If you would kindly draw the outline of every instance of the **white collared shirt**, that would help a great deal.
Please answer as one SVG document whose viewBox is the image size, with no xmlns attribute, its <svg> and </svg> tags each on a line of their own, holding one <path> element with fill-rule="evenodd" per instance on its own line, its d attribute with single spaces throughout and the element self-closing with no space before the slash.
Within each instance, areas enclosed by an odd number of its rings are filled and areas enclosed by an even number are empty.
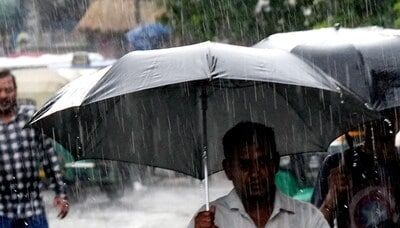
<svg viewBox="0 0 400 228">
<path fill-rule="evenodd" d="M 300 228 L 328 228 L 330 227 L 323 215 L 318 209 L 311 204 L 292 199 L 277 190 L 275 196 L 274 206 L 273 211 L 265 227 L 268 228 L 286 228 L 284 227 L 293 228 L 293 227 Z M 238 195 L 234 189 L 229 194 L 218 199 L 209 204 L 216 206 L 215 219 L 215 224 L 220 228 L 256 228 L 256 226 L 245 210 L 243 205 Z M 189 224 L 188 228 L 194 228 L 194 217 Z M 204 206 L 200 210 L 200 211 L 204 211 Z"/>
</svg>

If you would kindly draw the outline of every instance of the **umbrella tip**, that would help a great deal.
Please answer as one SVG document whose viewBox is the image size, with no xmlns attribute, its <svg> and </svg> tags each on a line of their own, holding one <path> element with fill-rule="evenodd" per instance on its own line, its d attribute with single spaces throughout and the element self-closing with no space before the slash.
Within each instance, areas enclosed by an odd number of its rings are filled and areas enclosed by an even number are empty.
<svg viewBox="0 0 400 228">
<path fill-rule="evenodd" d="M 335 30 L 338 31 L 340 29 L 341 25 L 340 23 L 335 23 L 334 26 Z"/>
</svg>

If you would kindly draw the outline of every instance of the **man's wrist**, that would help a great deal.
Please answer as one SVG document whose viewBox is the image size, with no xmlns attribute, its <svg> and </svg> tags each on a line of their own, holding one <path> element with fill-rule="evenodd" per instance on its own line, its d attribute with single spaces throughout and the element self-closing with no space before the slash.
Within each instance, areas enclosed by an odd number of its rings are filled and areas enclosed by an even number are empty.
<svg viewBox="0 0 400 228">
<path fill-rule="evenodd" d="M 330 191 L 329 191 L 327 195 L 320 208 L 320 210 L 328 222 L 330 223 L 332 222 L 332 218 L 334 214 L 335 210 L 335 205 L 334 200 Z"/>
<path fill-rule="evenodd" d="M 329 214 L 332 214 L 334 210 L 334 209 L 333 205 L 332 205 L 328 203 L 324 203 L 321 207 L 320 210 Z"/>
<path fill-rule="evenodd" d="M 330 208 L 334 208 L 335 207 L 334 203 L 335 205 L 335 198 L 331 190 L 329 190 L 327 194 L 323 203 L 323 205 Z"/>
</svg>

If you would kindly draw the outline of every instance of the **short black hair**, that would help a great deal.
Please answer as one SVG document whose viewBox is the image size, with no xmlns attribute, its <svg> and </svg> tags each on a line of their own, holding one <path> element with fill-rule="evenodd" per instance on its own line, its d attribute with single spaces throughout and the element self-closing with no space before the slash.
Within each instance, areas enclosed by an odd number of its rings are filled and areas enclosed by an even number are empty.
<svg viewBox="0 0 400 228">
<path fill-rule="evenodd" d="M 274 160 L 277 167 L 279 166 L 279 161 L 280 157 L 276 149 L 276 146 L 274 130 L 270 127 L 265 126 L 264 124 L 247 121 L 245 122 L 240 122 L 230 129 L 226 133 L 223 138 L 223 145 L 224 155 L 226 159 L 231 159 L 235 152 L 247 147 L 249 145 L 256 143 L 262 148 L 268 150 L 272 160 Z"/>
<path fill-rule="evenodd" d="M 11 72 L 11 70 L 7 68 L 1 68 L 0 71 L 0 78 L 11 77 L 13 82 L 14 87 L 16 90 L 17 86 L 17 85 L 15 77 Z"/>
</svg>

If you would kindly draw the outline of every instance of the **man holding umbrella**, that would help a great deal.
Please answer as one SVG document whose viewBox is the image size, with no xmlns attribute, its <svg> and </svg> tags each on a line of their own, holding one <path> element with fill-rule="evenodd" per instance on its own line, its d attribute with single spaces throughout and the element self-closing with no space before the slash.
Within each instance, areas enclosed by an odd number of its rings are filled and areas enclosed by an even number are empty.
<svg viewBox="0 0 400 228">
<path fill-rule="evenodd" d="M 52 181 L 56 195 L 54 199 L 54 204 L 59 210 L 58 218 L 64 218 L 69 210 L 69 205 L 66 199 L 64 183 L 61 178 L 60 167 L 57 161 L 57 156 L 54 151 L 52 145 L 52 141 L 44 136 L 41 132 L 33 128 L 24 128 L 34 113 L 35 111 L 34 107 L 28 106 L 17 105 L 16 100 L 16 91 L 17 87 L 15 78 L 7 68 L 0 71 L 0 228 L 17 228 L 21 227 L 42 228 L 47 228 L 48 226 L 42 199 L 40 195 L 39 164 L 43 165 L 45 171 L 47 175 Z"/>
<path fill-rule="evenodd" d="M 233 182 L 234 188 L 229 194 L 211 203 L 210 211 L 203 211 L 197 214 L 188 227 L 202 228 L 245 227 L 330 227 L 319 210 L 307 203 L 294 200 L 282 194 L 276 187 L 274 181 L 274 176 L 277 171 L 279 164 L 279 156 L 276 150 L 275 138 L 273 129 L 259 123 L 247 122 L 241 122 L 229 130 L 223 138 L 223 145 L 225 158 L 223 162 L 224 170 L 228 178 Z"/>
</svg>

